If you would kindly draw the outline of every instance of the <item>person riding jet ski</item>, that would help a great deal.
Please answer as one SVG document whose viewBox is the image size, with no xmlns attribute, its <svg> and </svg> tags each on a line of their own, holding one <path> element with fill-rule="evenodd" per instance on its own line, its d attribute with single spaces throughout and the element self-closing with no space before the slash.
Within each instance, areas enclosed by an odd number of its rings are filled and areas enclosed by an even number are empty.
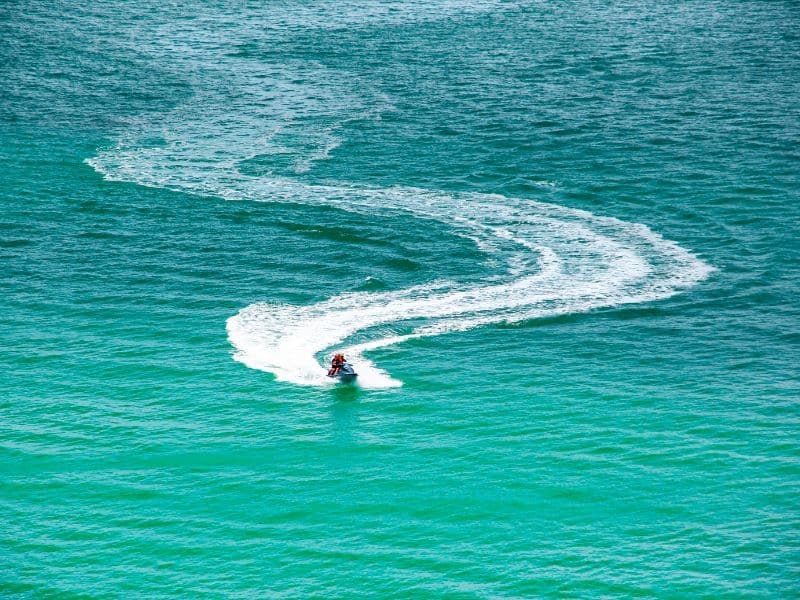
<svg viewBox="0 0 800 600">
<path fill-rule="evenodd" d="M 331 366 L 327 373 L 328 377 L 337 379 L 343 383 L 351 383 L 355 381 L 358 376 L 353 367 L 346 360 L 343 354 L 338 353 L 332 358 Z"/>
<path fill-rule="evenodd" d="M 340 353 L 334 355 L 331 363 L 331 367 L 327 374 L 330 377 L 334 377 L 339 373 L 346 362 L 344 355 Z"/>
</svg>

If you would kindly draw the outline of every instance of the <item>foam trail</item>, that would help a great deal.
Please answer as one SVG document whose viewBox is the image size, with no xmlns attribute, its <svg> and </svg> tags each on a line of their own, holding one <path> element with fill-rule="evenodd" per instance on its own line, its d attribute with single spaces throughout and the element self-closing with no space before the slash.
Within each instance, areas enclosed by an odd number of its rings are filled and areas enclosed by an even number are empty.
<svg viewBox="0 0 800 600">
<path fill-rule="evenodd" d="M 364 352 L 415 337 L 434 335 L 500 322 L 509 322 L 666 298 L 704 279 L 712 269 L 689 252 L 642 225 L 540 202 L 483 194 L 446 194 L 410 188 L 364 189 L 344 186 L 311 186 L 284 179 L 264 179 L 222 169 L 208 170 L 206 165 L 196 166 L 187 158 L 176 176 L 173 167 L 182 157 L 171 156 L 163 149 L 139 149 L 125 152 L 117 149 L 97 156 L 90 163 L 109 178 L 132 179 L 142 184 L 227 198 L 330 205 L 370 214 L 396 213 L 399 205 L 416 217 L 444 221 L 502 261 L 506 269 L 498 273 L 498 283 L 478 285 L 436 283 L 393 292 L 345 294 L 311 306 L 257 304 L 246 307 L 227 321 L 228 336 L 235 349 L 234 357 L 250 367 L 273 373 L 278 379 L 304 385 L 322 385 L 328 382 L 316 356 L 336 348 L 359 358 L 362 384 L 373 388 L 400 384 L 362 356 Z M 425 324 L 404 335 L 392 335 L 363 342 L 347 342 L 361 332 L 387 325 L 403 326 L 422 320 Z M 176 153 L 188 152 L 182 145 Z"/>
<path fill-rule="evenodd" d="M 401 384 L 365 357 L 369 351 L 416 337 L 437 335 L 500 322 L 511 322 L 666 298 L 697 283 L 709 275 L 711 267 L 683 248 L 641 225 L 532 200 L 477 193 L 451 194 L 407 187 L 368 189 L 345 185 L 307 185 L 296 180 L 297 174 L 312 169 L 316 161 L 331 159 L 345 136 L 346 124 L 365 119 L 379 121 L 383 112 L 395 110 L 387 98 L 353 73 L 333 72 L 313 62 L 266 64 L 224 50 L 235 40 L 259 39 L 261 29 L 246 31 L 260 21 L 220 16 L 219 40 L 187 21 L 178 29 L 158 32 L 151 39 L 170 39 L 169 47 L 148 46 L 144 36 L 137 48 L 160 65 L 185 72 L 214 71 L 194 81 L 194 96 L 170 113 L 135 125 L 114 147 L 103 150 L 87 162 L 108 179 L 227 199 L 331 206 L 368 215 L 395 218 L 400 214 L 449 224 L 455 234 L 470 238 L 498 267 L 492 280 L 478 283 L 435 282 L 398 291 L 349 293 L 309 306 L 259 303 L 246 307 L 226 321 L 235 359 L 250 367 L 272 373 L 280 380 L 307 385 L 328 385 L 321 361 L 336 348 L 357 359 L 362 386 L 385 387 Z M 448 15 L 452 4 L 445 2 L 436 14 Z M 413 8 L 425 16 L 428 3 L 420 3 Z"/>
<path fill-rule="evenodd" d="M 348 294 L 308 307 L 250 305 L 228 321 L 229 337 L 237 349 L 236 358 L 249 366 L 273 372 L 280 379 L 300 383 L 319 384 L 324 378 L 314 355 L 335 346 L 358 361 L 364 385 L 372 387 L 392 386 L 399 383 L 364 358 L 364 352 L 417 337 L 435 335 L 501 322 L 510 322 L 668 297 L 705 276 L 707 267 L 678 247 L 641 228 L 629 226 L 639 234 L 640 252 L 659 250 L 655 262 L 673 261 L 654 276 L 652 264 L 623 245 L 601 236 L 592 242 L 604 253 L 605 260 L 596 263 L 582 252 L 568 261 L 552 256 L 540 262 L 540 272 L 492 285 L 439 290 L 416 289 L 374 294 Z M 358 332 L 386 324 L 398 324 L 420 318 L 427 322 L 405 335 L 391 335 L 359 343 L 341 346 L 343 342 Z M 541 255 L 555 254 L 552 249 L 541 249 Z"/>
</svg>

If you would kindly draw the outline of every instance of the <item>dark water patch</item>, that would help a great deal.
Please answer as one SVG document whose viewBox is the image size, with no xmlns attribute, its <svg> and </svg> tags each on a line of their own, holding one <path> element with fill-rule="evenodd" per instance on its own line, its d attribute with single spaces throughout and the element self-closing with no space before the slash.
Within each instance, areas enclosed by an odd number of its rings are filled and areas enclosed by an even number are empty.
<svg viewBox="0 0 800 600">
<path fill-rule="evenodd" d="M 224 221 L 229 221 L 236 224 L 244 224 L 251 220 L 252 217 L 259 213 L 243 208 L 236 210 L 226 210 L 215 213 L 216 217 Z"/>
<path fill-rule="evenodd" d="M 122 215 L 127 212 L 127 208 L 110 202 L 99 200 L 86 200 L 80 201 L 70 200 L 69 203 L 75 206 L 75 211 L 97 215 Z"/>
<path fill-rule="evenodd" d="M 659 304 L 646 304 L 642 306 L 631 306 L 599 311 L 598 313 L 613 319 L 623 321 L 645 319 L 663 319 L 680 314 L 680 310 L 676 308 L 661 303 Z"/>
<path fill-rule="evenodd" d="M 30 228 L 30 225 L 24 223 L 11 221 L 12 222 L 0 222 L 0 231 L 12 231 L 22 229 L 26 229 Z"/>
<path fill-rule="evenodd" d="M 82 238 L 100 240 L 118 240 L 133 237 L 130 235 L 125 233 L 109 231 L 82 231 L 77 234 L 77 237 Z"/>
<path fill-rule="evenodd" d="M 379 261 L 380 264 L 393 270 L 397 270 L 403 272 L 415 272 L 420 270 L 424 267 L 418 262 L 407 258 L 390 258 Z"/>
<path fill-rule="evenodd" d="M 264 54 L 269 51 L 261 47 L 255 43 L 245 43 L 243 44 L 237 44 L 234 50 L 227 53 L 227 56 L 238 58 L 253 58 L 264 57 Z"/>
<path fill-rule="evenodd" d="M 780 331 L 777 335 L 780 340 L 793 345 L 797 345 L 797 347 L 800 347 L 800 331 Z"/>
<path fill-rule="evenodd" d="M 526 329 L 534 327 L 544 327 L 556 325 L 561 325 L 573 323 L 581 321 L 587 318 L 590 313 L 571 313 L 567 314 L 552 316 L 546 316 L 510 322 L 502 322 L 492 325 L 492 328 L 501 329 L 505 330 Z"/>
<path fill-rule="evenodd" d="M 4 238 L 0 238 L 0 248 L 18 248 L 33 245 L 35 241 L 28 239 L 20 238 L 12 239 Z"/>
<path fill-rule="evenodd" d="M 369 276 L 360 284 L 354 288 L 354 291 L 382 291 L 388 289 L 386 282 L 379 278 L 375 277 Z"/>
<path fill-rule="evenodd" d="M 382 247 L 390 246 L 391 244 L 380 237 L 367 237 L 355 229 L 338 226 L 327 226 L 316 224 L 315 225 L 277 221 L 276 220 L 275 225 L 307 237 L 317 238 L 339 242 L 363 244 Z"/>
<path fill-rule="evenodd" d="M 333 387 L 330 393 L 331 397 L 335 402 L 352 403 L 358 401 L 365 392 L 356 385 L 338 384 Z"/>
</svg>

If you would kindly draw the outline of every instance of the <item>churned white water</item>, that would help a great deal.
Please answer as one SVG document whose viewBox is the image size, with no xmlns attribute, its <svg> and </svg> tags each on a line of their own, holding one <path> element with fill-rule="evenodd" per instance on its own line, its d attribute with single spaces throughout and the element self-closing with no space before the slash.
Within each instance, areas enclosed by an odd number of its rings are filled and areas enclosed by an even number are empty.
<svg viewBox="0 0 800 600">
<path fill-rule="evenodd" d="M 345 124 L 355 120 L 377 120 L 394 109 L 389 99 L 358 80 L 313 64 L 272 65 L 252 62 L 227 52 L 222 40 L 194 43 L 191 26 L 169 34 L 173 48 L 154 46 L 148 50 L 156 59 L 177 48 L 181 53 L 168 58 L 190 70 L 213 64 L 227 85 L 196 84 L 191 98 L 171 113 L 136 124 L 114 145 L 87 162 L 107 178 L 234 200 L 327 205 L 380 218 L 398 214 L 450 224 L 456 234 L 470 238 L 498 267 L 492 280 L 477 282 L 437 282 L 395 291 L 347 293 L 307 307 L 264 302 L 246 306 L 226 322 L 235 360 L 293 383 L 316 385 L 328 383 L 321 363 L 336 348 L 358 362 L 362 386 L 383 387 L 401 384 L 365 357 L 365 351 L 416 337 L 434 335 L 501 322 L 510 322 L 665 298 L 705 278 L 712 268 L 691 253 L 642 225 L 531 200 L 481 193 L 449 193 L 405 187 L 374 189 L 345 184 L 312 186 L 298 180 L 316 161 L 327 160 L 343 140 Z M 285 165 L 280 171 L 267 167 L 255 173 L 252 164 L 265 158 Z M 230 110 L 239 103 L 241 112 Z"/>
</svg>

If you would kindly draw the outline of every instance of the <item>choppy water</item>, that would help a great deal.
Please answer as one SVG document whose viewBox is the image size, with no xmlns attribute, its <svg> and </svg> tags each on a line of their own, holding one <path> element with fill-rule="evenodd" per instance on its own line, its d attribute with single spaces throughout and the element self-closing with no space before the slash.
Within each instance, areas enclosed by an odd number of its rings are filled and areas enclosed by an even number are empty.
<svg viewBox="0 0 800 600">
<path fill-rule="evenodd" d="M 570 3 L 498 2 L 149 3 L 8 3 L 1 8 L 0 149 L 1 416 L 0 595 L 11 597 L 205 596 L 236 597 L 795 597 L 800 591 L 800 447 L 797 223 L 800 211 L 800 12 L 794 2 Z M 329 384 L 320 364 L 342 349 L 362 372 L 359 388 Z"/>
</svg>

